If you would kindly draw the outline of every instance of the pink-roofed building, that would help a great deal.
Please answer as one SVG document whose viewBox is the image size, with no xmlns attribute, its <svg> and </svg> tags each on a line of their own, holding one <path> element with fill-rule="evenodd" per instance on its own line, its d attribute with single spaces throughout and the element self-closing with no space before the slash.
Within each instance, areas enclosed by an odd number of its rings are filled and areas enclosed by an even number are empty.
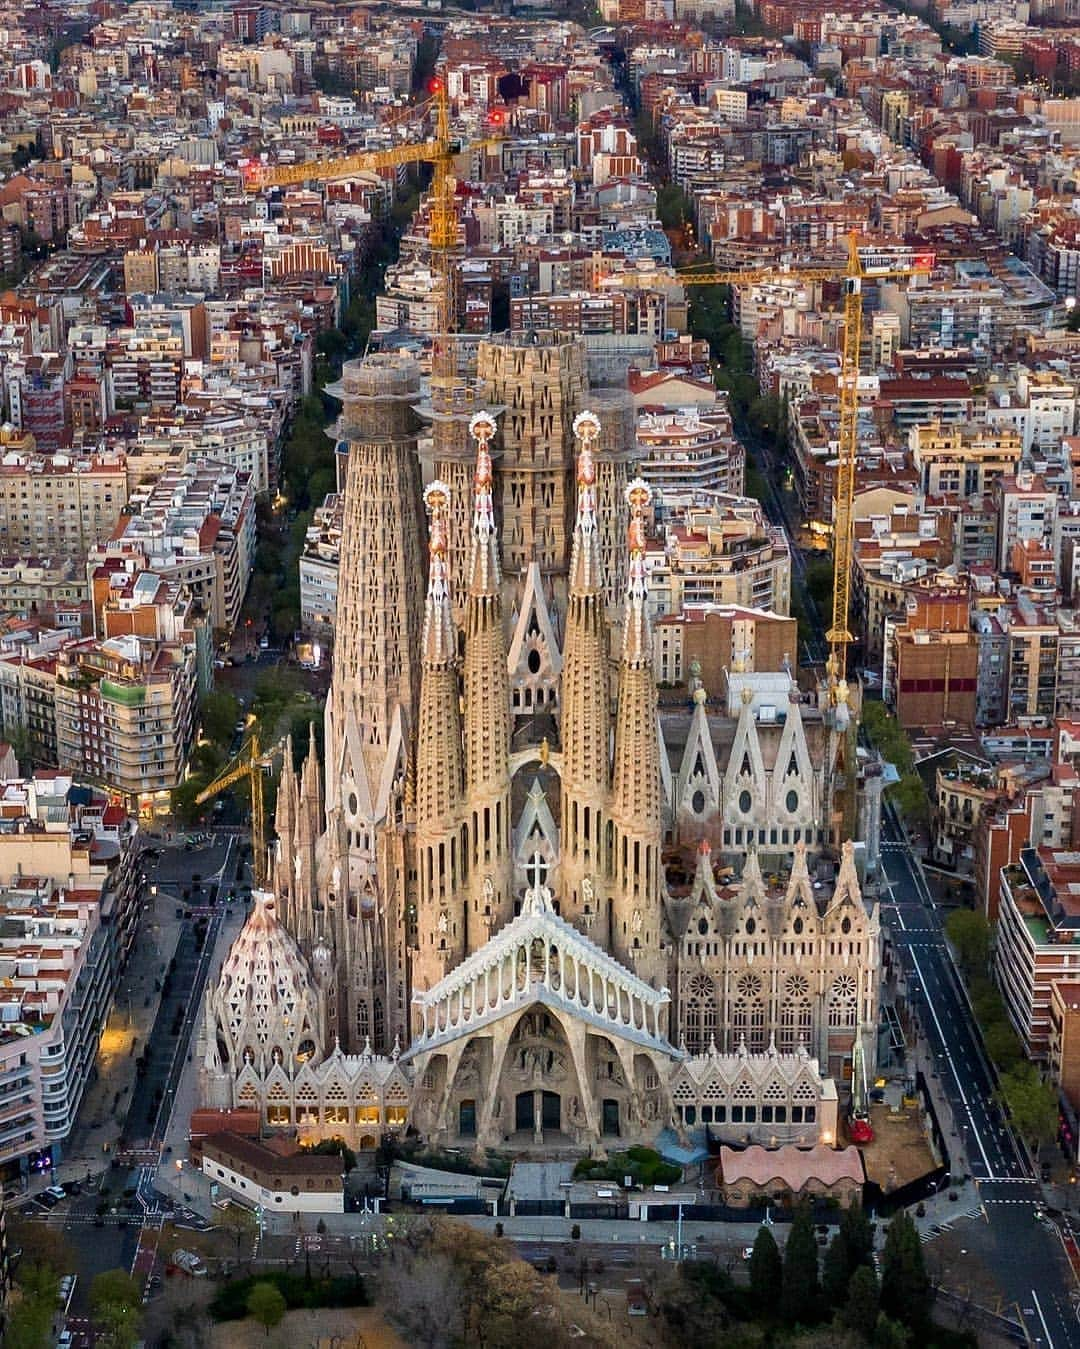
<svg viewBox="0 0 1080 1349">
<path fill-rule="evenodd" d="M 802 1199 L 833 1198 L 845 1209 L 860 1201 L 865 1178 L 862 1155 L 855 1146 L 838 1149 L 826 1144 L 818 1144 L 807 1149 L 792 1145 L 770 1148 L 754 1145 L 743 1150 L 721 1147 L 719 1168 L 724 1202 L 733 1207 L 744 1208 L 749 1206 L 755 1196 L 765 1194 L 778 1201 L 790 1197 L 797 1201 Z"/>
</svg>

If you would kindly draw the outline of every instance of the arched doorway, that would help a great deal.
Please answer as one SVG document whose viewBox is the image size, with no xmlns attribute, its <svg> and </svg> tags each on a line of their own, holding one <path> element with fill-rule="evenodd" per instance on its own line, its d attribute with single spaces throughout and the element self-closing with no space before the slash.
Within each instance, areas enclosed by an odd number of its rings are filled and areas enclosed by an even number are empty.
<svg viewBox="0 0 1080 1349">
<path fill-rule="evenodd" d="M 562 1099 L 560 1094 L 554 1091 L 534 1089 L 520 1092 L 515 1097 L 515 1130 L 520 1133 L 534 1133 L 538 1114 L 541 1128 L 545 1133 L 560 1131 L 562 1126 Z"/>
</svg>

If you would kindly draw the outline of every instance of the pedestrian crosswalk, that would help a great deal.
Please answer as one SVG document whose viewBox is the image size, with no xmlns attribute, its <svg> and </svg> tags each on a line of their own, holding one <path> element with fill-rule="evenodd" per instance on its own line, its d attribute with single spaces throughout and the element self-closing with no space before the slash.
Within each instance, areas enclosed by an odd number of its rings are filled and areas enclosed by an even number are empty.
<svg viewBox="0 0 1080 1349">
<path fill-rule="evenodd" d="M 923 1244 L 927 1244 L 950 1230 L 959 1222 L 975 1220 L 984 1216 L 984 1212 L 981 1204 L 975 1204 L 967 1209 L 950 1215 L 947 1220 L 920 1231 L 920 1240 Z"/>
</svg>

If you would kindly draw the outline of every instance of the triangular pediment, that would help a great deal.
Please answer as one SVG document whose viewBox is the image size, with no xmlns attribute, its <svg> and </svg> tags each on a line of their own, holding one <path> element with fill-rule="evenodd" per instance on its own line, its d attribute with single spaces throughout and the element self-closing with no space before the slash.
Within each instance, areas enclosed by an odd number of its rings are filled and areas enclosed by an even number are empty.
<svg viewBox="0 0 1080 1349">
<path fill-rule="evenodd" d="M 535 1002 L 644 1047 L 674 1056 L 676 1052 L 659 1029 L 671 993 L 651 987 L 551 909 L 537 891 L 537 902 L 528 902 L 523 912 L 430 989 L 414 992 L 413 1003 L 421 1009 L 422 1030 L 402 1059 L 470 1034 L 509 1015 L 516 1015 Z M 474 1006 L 473 999 L 491 994 L 490 1000 Z M 508 981 L 503 977 L 508 969 L 514 976 Z"/>
</svg>

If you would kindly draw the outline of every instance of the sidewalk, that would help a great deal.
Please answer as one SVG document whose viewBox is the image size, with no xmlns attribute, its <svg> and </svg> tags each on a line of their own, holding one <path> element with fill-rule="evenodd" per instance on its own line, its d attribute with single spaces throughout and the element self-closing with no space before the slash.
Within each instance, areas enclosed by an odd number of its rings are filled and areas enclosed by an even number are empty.
<svg viewBox="0 0 1080 1349">
<path fill-rule="evenodd" d="M 73 1128 L 62 1147 L 61 1156 L 51 1175 L 32 1179 L 27 1193 L 39 1190 L 50 1184 L 87 1180 L 90 1175 L 107 1168 L 116 1149 L 138 1071 L 135 1063 L 154 1025 L 162 995 L 154 984 L 163 978 L 177 946 L 184 920 L 175 917 L 175 900 L 166 892 L 151 896 L 150 885 L 144 886 L 141 901 L 144 907 L 129 961 L 121 976 L 112 1009 L 100 1042 L 98 1055 Z"/>
<path fill-rule="evenodd" d="M 208 1214 L 210 1210 L 209 1182 L 200 1172 L 193 1170 L 187 1160 L 189 1127 L 192 1111 L 198 1107 L 198 1076 L 199 1066 L 197 1050 L 203 1010 L 200 1006 L 177 1087 L 172 1109 L 164 1131 L 162 1159 L 157 1169 L 154 1185 L 162 1191 L 174 1195 L 178 1202 L 193 1205 Z M 216 986 L 225 957 L 249 913 L 247 905 L 236 903 L 225 908 L 210 963 L 205 989 Z M 182 1160 L 183 1167 L 176 1166 Z"/>
</svg>

